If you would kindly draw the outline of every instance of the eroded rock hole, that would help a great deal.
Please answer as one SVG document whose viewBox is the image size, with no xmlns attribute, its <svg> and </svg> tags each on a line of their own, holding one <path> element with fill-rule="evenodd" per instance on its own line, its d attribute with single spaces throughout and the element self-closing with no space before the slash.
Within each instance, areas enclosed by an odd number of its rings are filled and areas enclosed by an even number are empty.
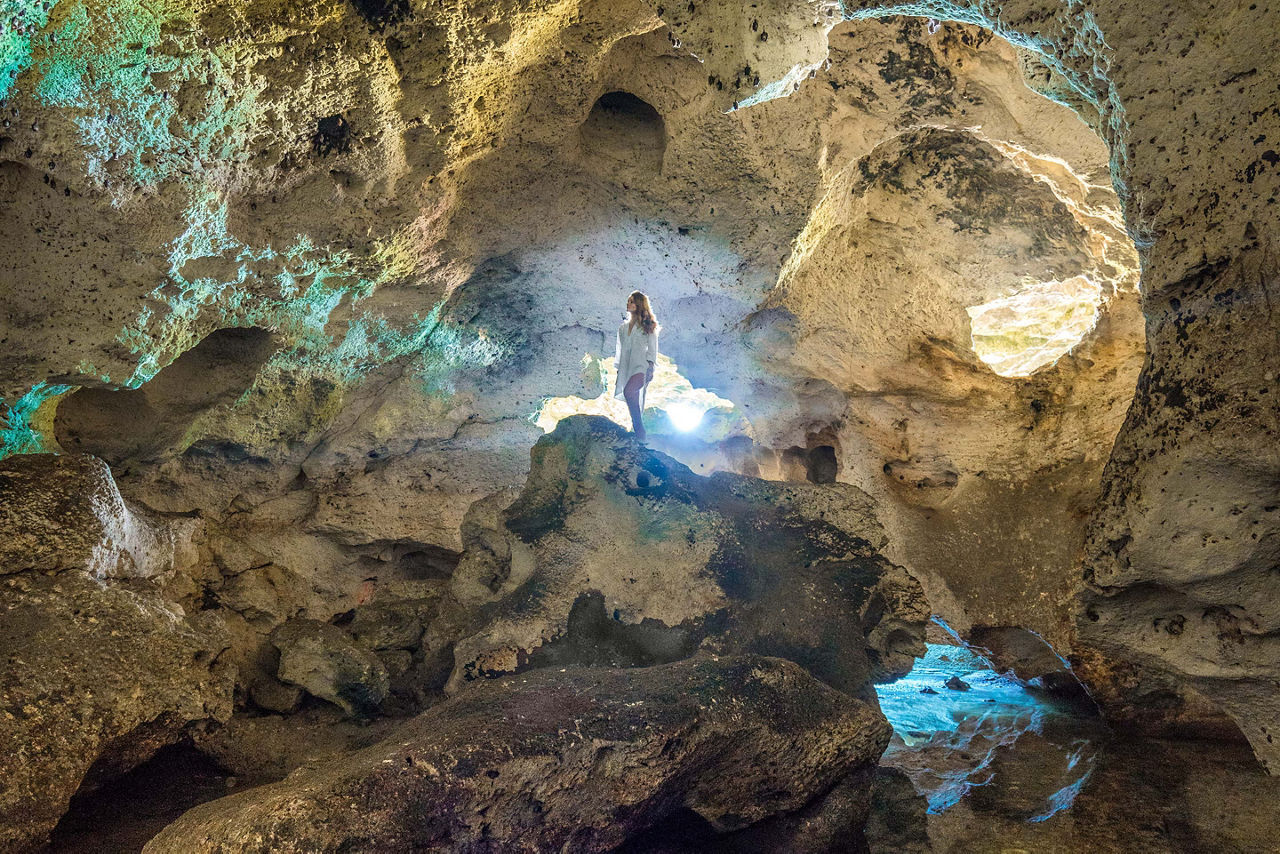
<svg viewBox="0 0 1280 854">
<path fill-rule="evenodd" d="M 809 482 L 820 484 L 826 484 L 835 483 L 839 467 L 835 448 L 830 445 L 821 445 L 809 450 L 806 469 L 806 477 Z"/>
<path fill-rule="evenodd" d="M 359 13 L 372 27 L 380 29 L 390 24 L 396 23 L 408 16 L 411 10 L 408 0 L 351 0 L 352 4 Z"/>
<path fill-rule="evenodd" d="M 127 773 L 96 787 L 87 782 L 71 800 L 68 810 L 52 834 L 49 851 L 137 851 L 161 829 L 190 808 L 233 792 L 240 781 L 187 742 L 162 747 L 156 754 Z"/>
<path fill-rule="evenodd" d="M 314 153 L 319 156 L 326 156 L 331 153 L 345 153 L 350 149 L 351 126 L 343 115 L 339 114 L 317 119 L 317 128 L 312 139 L 312 148 Z"/>
<path fill-rule="evenodd" d="M 277 337 L 263 328 L 217 329 L 138 389 L 81 389 L 60 402 L 53 421 L 56 440 L 64 450 L 95 454 L 114 466 L 126 460 L 151 456 L 177 444 L 197 417 L 219 405 L 230 405 L 251 386 L 257 373 L 279 346 Z"/>
<path fill-rule="evenodd" d="M 666 131 L 664 119 L 652 105 L 633 94 L 623 91 L 611 91 L 601 96 L 595 103 L 581 129 L 582 148 L 585 156 L 608 170 L 633 171 L 654 174 L 660 173 L 666 145 Z"/>
</svg>

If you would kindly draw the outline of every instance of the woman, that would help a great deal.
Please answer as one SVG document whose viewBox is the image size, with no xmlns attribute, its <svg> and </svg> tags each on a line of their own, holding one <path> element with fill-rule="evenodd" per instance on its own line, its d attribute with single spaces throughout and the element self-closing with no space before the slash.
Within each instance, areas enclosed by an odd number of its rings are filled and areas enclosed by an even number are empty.
<svg viewBox="0 0 1280 854">
<path fill-rule="evenodd" d="M 619 327 L 616 354 L 617 376 L 615 384 L 615 397 L 624 397 L 630 412 L 634 434 L 640 442 L 645 441 L 646 436 L 642 420 L 642 412 L 640 401 L 642 390 L 653 378 L 658 354 L 657 343 L 659 328 L 647 297 L 643 292 L 635 291 L 629 297 L 626 306 L 631 318 Z"/>
</svg>

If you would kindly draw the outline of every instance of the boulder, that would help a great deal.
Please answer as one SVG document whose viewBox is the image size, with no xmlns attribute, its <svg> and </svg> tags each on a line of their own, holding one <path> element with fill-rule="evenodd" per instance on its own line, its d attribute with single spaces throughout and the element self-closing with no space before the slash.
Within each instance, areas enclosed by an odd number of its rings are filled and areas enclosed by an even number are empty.
<svg viewBox="0 0 1280 854">
<path fill-rule="evenodd" d="M 386 667 L 375 654 L 357 645 L 348 634 L 336 626 L 310 619 L 295 619 L 284 624 L 271 633 L 271 641 L 281 653 L 277 676 L 281 681 L 298 685 L 314 696 L 338 705 L 350 716 L 365 716 L 376 710 L 388 696 L 389 678 Z"/>
<path fill-rule="evenodd" d="M 304 692 L 300 686 L 287 684 L 265 674 L 258 674 L 249 686 L 249 696 L 253 703 L 262 709 L 287 714 L 295 712 L 303 700 Z"/>
<path fill-rule="evenodd" d="M 180 739 L 188 722 L 210 719 L 225 720 L 231 715 L 232 682 L 216 661 L 227 640 L 219 622 L 208 613 L 189 618 L 176 606 L 151 593 L 105 584 L 74 571 L 54 577 L 25 572 L 3 578 L 0 598 L 0 750 L 0 850 L 20 850 L 38 843 L 52 830 L 91 769 L 99 782 L 125 771 L 148 758 L 157 748 Z"/>
<path fill-rule="evenodd" d="M 189 615 L 142 575 L 161 576 L 173 571 L 174 546 L 189 532 L 183 519 L 175 528 L 144 519 L 126 507 L 105 464 L 91 457 L 16 456 L 0 463 L 0 580 L 0 844 L 0 850 L 25 850 L 44 841 L 81 785 L 103 782 L 147 759 L 157 749 L 180 738 L 190 722 L 227 719 L 231 715 L 232 682 L 218 656 L 229 645 L 224 627 L 210 611 Z"/>
<path fill-rule="evenodd" d="M 357 608 L 348 630 L 359 644 L 373 650 L 405 650 L 416 649 L 421 643 L 424 626 L 434 618 L 439 609 L 439 597 L 422 598 L 371 603 Z"/>
<path fill-rule="evenodd" d="M 126 505 L 105 462 L 89 455 L 27 454 L 0 460 L 0 532 L 0 575 L 32 570 L 50 574 L 74 569 L 100 578 L 115 577 L 152 577 L 194 559 L 192 540 L 200 523 L 194 519 L 157 519 Z"/>
<path fill-rule="evenodd" d="M 796 810 L 840 780 L 875 763 L 889 738 L 889 726 L 874 708 L 827 687 L 791 662 L 752 655 L 715 659 L 705 655 L 673 664 L 630 670 L 595 668 L 538 671 L 484 682 L 408 721 L 378 744 L 328 764 L 297 771 L 286 780 L 199 806 L 157 835 L 144 849 L 149 854 L 215 851 L 271 852 L 352 851 L 607 851 L 679 810 L 691 810 L 720 831 L 734 830 L 782 812 Z"/>
<path fill-rule="evenodd" d="M 538 429 L 523 419 L 506 419 L 494 424 L 476 423 L 459 426 L 455 436 L 441 440 L 417 442 L 402 452 L 363 449 L 353 462 L 334 446 L 343 436 L 328 443 L 308 459 L 303 469 L 313 478 L 318 496 L 313 514 L 304 524 L 305 530 L 351 545 L 411 539 L 454 551 L 460 550 L 459 527 L 469 504 L 511 483 L 518 483 L 528 467 L 524 448 L 533 441 Z"/>
<path fill-rule="evenodd" d="M 859 696 L 869 692 L 870 681 L 903 675 L 924 652 L 923 631 L 930 612 L 916 579 L 878 553 L 885 540 L 865 494 L 848 485 L 779 484 L 724 472 L 701 478 L 670 457 L 639 445 L 611 421 L 591 415 L 568 417 L 533 447 L 531 475 L 518 499 L 502 514 L 500 529 L 464 557 L 453 580 L 459 601 L 490 600 L 456 646 L 450 692 L 477 678 L 572 663 L 642 666 L 685 658 L 701 647 L 721 653 L 752 652 L 791 659 L 834 687 Z"/>
</svg>

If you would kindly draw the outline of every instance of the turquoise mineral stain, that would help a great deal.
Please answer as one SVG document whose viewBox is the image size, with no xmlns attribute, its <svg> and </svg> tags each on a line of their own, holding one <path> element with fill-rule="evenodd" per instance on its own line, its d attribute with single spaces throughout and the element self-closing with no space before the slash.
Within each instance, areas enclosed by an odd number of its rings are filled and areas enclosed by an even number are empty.
<svg viewBox="0 0 1280 854">
<path fill-rule="evenodd" d="M 49 0 L 0 0 L 0 99 L 6 97 L 21 74 L 31 66 L 36 42 L 43 39 L 42 32 L 47 24 L 53 5 Z"/>
<path fill-rule="evenodd" d="M 72 386 L 40 382 L 32 387 L 28 392 L 7 406 L 0 400 L 0 409 L 3 413 L 3 420 L 0 424 L 0 459 L 17 454 L 48 453 L 54 450 L 49 444 L 45 432 L 33 423 L 37 413 L 42 405 L 51 399 L 72 390 Z"/>
<path fill-rule="evenodd" d="M 354 307 L 385 282 L 412 274 L 390 253 L 379 251 L 371 258 L 341 247 L 319 246 L 305 233 L 273 245 L 249 245 L 228 229 L 228 199 L 220 187 L 234 184 L 236 172 L 247 167 L 257 129 L 271 123 L 264 97 L 268 82 L 237 58 L 242 46 L 201 39 L 195 8 L 178 0 L 62 0 L 51 17 L 52 0 L 0 0 L 1 21 L 22 17 L 21 27 L 4 27 L 0 42 L 4 93 L 25 70 L 24 83 L 43 104 L 61 109 L 79 129 L 84 171 L 121 207 L 165 184 L 179 186 L 188 198 L 182 230 L 168 247 L 168 269 L 138 312 L 116 337 L 137 359 L 132 371 L 119 384 L 136 389 L 215 329 L 254 326 L 277 332 L 284 346 L 259 374 L 265 384 L 281 378 L 322 378 L 342 387 L 391 359 L 408 358 L 408 369 L 426 395 L 453 395 L 456 371 L 490 366 L 510 350 L 507 344 L 442 316 L 442 304 L 401 324 Z M 9 437 L 14 447 L 35 447 L 39 441 L 26 427 L 26 397 L 11 407 Z M 334 311 L 345 303 L 353 309 L 336 331 L 330 326 Z"/>
<path fill-rule="evenodd" d="M 231 47 L 197 45 L 197 30 L 190 10 L 173 3 L 120 0 L 88 6 L 83 0 L 63 0 L 54 27 L 33 42 L 36 96 L 46 104 L 68 109 L 80 129 L 86 160 L 86 173 L 108 187 L 117 199 L 219 161 L 234 160 L 244 152 L 254 128 L 264 119 L 264 109 L 258 100 L 267 83 L 236 67 Z M 196 97 L 176 97 L 186 89 Z"/>
</svg>

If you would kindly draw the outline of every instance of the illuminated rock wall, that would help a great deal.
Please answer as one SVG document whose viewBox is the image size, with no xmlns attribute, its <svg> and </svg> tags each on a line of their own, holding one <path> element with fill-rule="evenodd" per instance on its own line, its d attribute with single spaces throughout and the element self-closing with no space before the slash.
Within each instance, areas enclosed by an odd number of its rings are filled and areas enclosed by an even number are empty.
<svg viewBox="0 0 1280 854">
<path fill-rule="evenodd" d="M 1108 145 L 1112 181 L 1124 203 L 1125 225 L 1141 251 L 1148 354 L 1134 400 L 1103 477 L 1101 505 L 1088 509 L 1090 523 L 1077 628 L 1101 654 L 1090 657 L 1098 685 L 1111 685 L 1107 705 L 1134 724 L 1150 715 L 1172 725 L 1203 722 L 1203 705 L 1179 687 L 1191 685 L 1229 712 L 1265 763 L 1278 762 L 1275 734 L 1280 722 L 1275 692 L 1278 612 L 1273 598 L 1257 595 L 1274 561 L 1277 409 L 1271 402 L 1278 361 L 1270 289 L 1277 276 L 1269 236 L 1275 232 L 1280 160 L 1273 145 L 1280 122 L 1273 86 L 1277 12 L 1258 3 L 1218 12 L 1189 6 L 1154 11 L 1130 2 L 1001 4 L 968 0 L 905 3 L 862 0 L 844 5 L 845 15 L 858 18 L 911 14 L 984 25 L 1036 58 L 1022 63 L 1037 90 L 1078 106 Z M 716 55 L 716 67 L 734 67 L 741 50 Z M 811 11 L 797 2 L 790 17 L 803 21 Z"/>
</svg>

